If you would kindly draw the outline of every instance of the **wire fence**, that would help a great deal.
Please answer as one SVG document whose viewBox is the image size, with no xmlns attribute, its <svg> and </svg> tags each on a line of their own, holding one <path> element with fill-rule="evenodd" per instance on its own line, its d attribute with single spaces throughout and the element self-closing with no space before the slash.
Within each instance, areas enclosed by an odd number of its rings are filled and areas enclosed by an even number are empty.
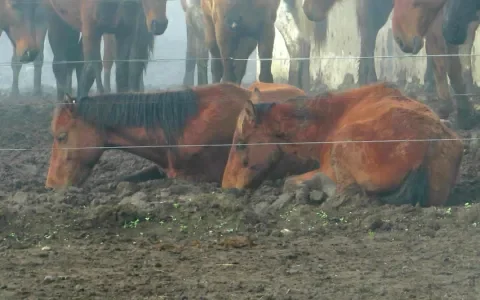
<svg viewBox="0 0 480 300">
<path fill-rule="evenodd" d="M 374 59 L 406 59 L 417 58 L 440 57 L 478 57 L 480 54 L 466 54 L 458 53 L 456 54 L 419 54 L 415 55 L 411 54 L 399 55 L 386 55 L 364 56 L 322 56 L 300 57 L 283 57 L 261 58 L 238 58 L 230 57 L 229 60 L 236 61 L 300 61 L 323 60 L 351 60 Z M 51 65 L 58 64 L 78 64 L 83 63 L 120 62 L 171 62 L 199 60 L 223 60 L 223 58 L 209 57 L 202 57 L 200 58 L 166 58 L 144 59 L 131 59 L 121 60 L 117 59 L 107 60 L 91 60 L 61 61 L 43 61 L 43 64 Z M 26 63 L 14 62 L 1 62 L 0 66 L 7 66 L 9 67 L 13 64 L 23 65 Z"/>
</svg>

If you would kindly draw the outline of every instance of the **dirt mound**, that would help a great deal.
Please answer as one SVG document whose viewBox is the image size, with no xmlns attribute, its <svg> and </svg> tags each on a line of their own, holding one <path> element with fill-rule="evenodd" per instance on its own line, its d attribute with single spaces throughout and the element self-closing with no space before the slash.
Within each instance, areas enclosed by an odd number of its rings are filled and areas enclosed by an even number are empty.
<svg viewBox="0 0 480 300">
<path fill-rule="evenodd" d="M 3 150 L 0 171 L 0 263 L 4 271 L 0 275 L 0 299 L 408 299 L 476 299 L 480 291 L 476 284 L 480 271 L 478 264 L 480 237 L 480 204 L 476 204 L 480 191 L 478 180 L 479 165 L 476 142 L 467 143 L 460 181 L 451 200 L 460 204 L 453 207 L 423 209 L 418 207 L 381 205 L 359 196 L 330 199 L 322 204 L 304 204 L 295 194 L 282 194 L 281 182 L 265 184 L 256 191 L 237 194 L 222 190 L 212 184 L 194 184 L 179 180 L 161 180 L 138 184 L 115 182 L 119 178 L 148 166 L 148 162 L 121 152 L 107 152 L 84 187 L 52 192 L 44 187 L 51 143 L 49 127 L 54 97 L 48 95 L 43 99 L 24 98 L 11 101 L 0 95 L 0 146 Z M 460 133 L 466 138 L 478 136 L 478 129 Z"/>
</svg>

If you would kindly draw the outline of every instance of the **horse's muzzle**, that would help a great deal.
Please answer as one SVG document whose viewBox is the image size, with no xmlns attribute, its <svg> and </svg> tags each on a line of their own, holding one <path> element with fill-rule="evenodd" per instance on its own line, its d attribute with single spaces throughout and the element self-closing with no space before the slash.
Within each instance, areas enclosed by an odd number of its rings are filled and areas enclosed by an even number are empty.
<svg viewBox="0 0 480 300">
<path fill-rule="evenodd" d="M 159 35 L 163 34 L 166 30 L 168 26 L 168 20 L 163 21 L 161 22 L 156 20 L 152 20 L 150 28 L 151 33 L 155 35 Z"/>
<path fill-rule="evenodd" d="M 22 63 L 26 63 L 31 62 L 35 60 L 39 53 L 40 52 L 36 49 L 26 49 L 22 55 L 20 56 L 19 61 Z"/>
</svg>

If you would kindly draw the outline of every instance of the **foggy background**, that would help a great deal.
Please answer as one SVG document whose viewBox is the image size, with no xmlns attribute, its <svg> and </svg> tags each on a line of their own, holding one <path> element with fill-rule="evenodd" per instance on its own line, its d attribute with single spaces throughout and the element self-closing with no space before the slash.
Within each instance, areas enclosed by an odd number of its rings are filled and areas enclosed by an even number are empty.
<svg viewBox="0 0 480 300">
<path fill-rule="evenodd" d="M 149 62 L 147 68 L 147 72 L 144 76 L 144 80 L 146 88 L 164 88 L 174 85 L 182 85 L 185 67 L 186 37 L 186 27 L 184 15 L 181 5 L 179 1 L 167 1 L 167 15 L 169 20 L 169 24 L 166 31 L 163 35 L 156 37 L 154 53 L 150 59 L 176 59 L 172 61 Z M 0 89 L 10 89 L 12 82 L 12 71 L 10 65 L 13 50 L 10 42 L 5 33 L 0 38 Z M 48 38 L 45 40 L 44 61 L 45 61 L 42 69 L 42 84 L 46 92 L 49 88 L 55 88 L 55 78 L 52 71 L 52 65 L 53 57 Z M 20 93 L 33 88 L 33 63 L 23 65 L 20 75 L 19 82 Z M 256 72 L 256 65 L 255 61 L 249 61 L 246 74 L 243 81 L 247 83 L 255 80 Z M 112 69 L 111 85 L 114 92 L 115 90 L 115 63 Z M 209 65 L 209 83 L 211 83 L 210 64 Z M 76 78 L 74 74 L 73 86 L 76 87 Z M 97 85 L 93 84 L 91 91 L 95 91 Z M 255 51 L 250 58 L 256 58 L 256 52 Z"/>
</svg>

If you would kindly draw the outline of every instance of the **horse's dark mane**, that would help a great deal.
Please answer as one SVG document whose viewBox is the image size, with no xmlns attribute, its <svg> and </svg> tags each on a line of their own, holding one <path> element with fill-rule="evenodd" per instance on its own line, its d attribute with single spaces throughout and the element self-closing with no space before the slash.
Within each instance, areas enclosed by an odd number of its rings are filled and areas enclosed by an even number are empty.
<svg viewBox="0 0 480 300">
<path fill-rule="evenodd" d="M 168 144 L 175 143 L 177 137 L 182 133 L 188 119 L 197 114 L 199 109 L 197 96 L 192 89 L 186 89 L 177 91 L 167 91 L 155 93 L 129 93 L 109 94 L 83 97 L 79 100 L 76 109 L 76 114 L 83 119 L 99 128 L 105 129 L 119 127 L 142 127 L 148 130 L 150 129 L 161 128 L 164 132 Z"/>
</svg>

